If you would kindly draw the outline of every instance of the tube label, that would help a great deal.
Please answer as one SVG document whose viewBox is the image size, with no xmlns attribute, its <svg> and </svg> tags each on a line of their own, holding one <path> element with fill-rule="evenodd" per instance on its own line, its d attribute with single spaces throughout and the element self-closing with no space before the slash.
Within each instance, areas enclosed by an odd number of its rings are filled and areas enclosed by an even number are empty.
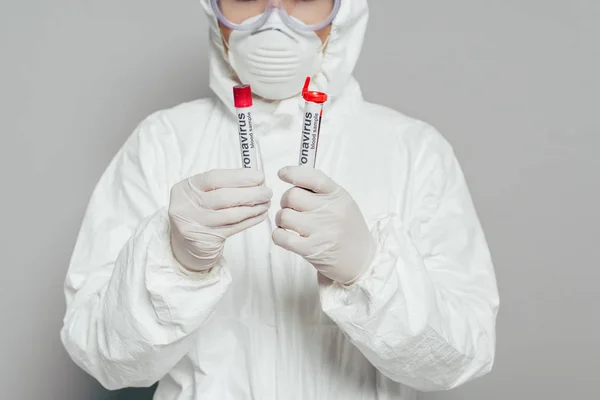
<svg viewBox="0 0 600 400">
<path fill-rule="evenodd" d="M 311 102 L 306 102 L 303 118 L 300 147 L 299 165 L 307 165 L 314 168 L 316 164 L 316 159 L 322 115 L 322 104 L 319 104 Z"/>
<path fill-rule="evenodd" d="M 258 168 L 256 145 L 253 131 L 252 120 L 252 111 L 250 106 L 249 108 L 237 109 L 238 127 L 242 164 L 243 168 Z"/>
</svg>

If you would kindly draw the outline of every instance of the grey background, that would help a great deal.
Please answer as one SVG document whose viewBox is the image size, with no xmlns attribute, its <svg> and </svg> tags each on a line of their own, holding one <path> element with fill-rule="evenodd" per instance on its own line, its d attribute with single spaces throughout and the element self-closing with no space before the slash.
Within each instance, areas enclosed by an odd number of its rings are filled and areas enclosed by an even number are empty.
<svg viewBox="0 0 600 400">
<path fill-rule="evenodd" d="M 435 124 L 453 144 L 465 171 L 495 258 L 502 300 L 498 326 L 497 364 L 492 374 L 452 392 L 426 395 L 428 399 L 502 400 L 511 399 L 594 399 L 600 368 L 598 296 L 600 219 L 600 164 L 597 155 L 600 144 L 600 3 L 596 0 L 487 0 L 419 1 L 372 0 L 372 16 L 363 56 L 356 73 L 368 98 Z M 137 122 L 155 110 L 208 95 L 206 55 L 207 40 L 204 17 L 197 0 L 0 1 L 0 71 L 1 155 L 0 244 L 2 257 L 0 390 L 2 399 L 105 399 L 146 398 L 139 392 L 107 393 L 69 361 L 58 339 L 64 308 L 62 281 L 86 203 L 99 176 Z"/>
</svg>

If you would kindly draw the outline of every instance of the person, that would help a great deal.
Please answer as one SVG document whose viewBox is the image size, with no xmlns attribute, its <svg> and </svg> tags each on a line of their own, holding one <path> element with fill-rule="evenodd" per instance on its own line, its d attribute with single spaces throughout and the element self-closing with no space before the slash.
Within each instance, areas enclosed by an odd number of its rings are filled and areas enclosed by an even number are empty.
<svg viewBox="0 0 600 400">
<path fill-rule="evenodd" d="M 152 114 L 137 127 L 105 171 L 92 195 L 66 277 L 67 309 L 60 337 L 73 360 L 108 389 L 149 386 L 160 381 L 154 399 L 414 399 L 417 391 L 448 390 L 487 373 L 492 369 L 495 352 L 495 323 L 499 301 L 490 253 L 460 167 L 449 144 L 432 126 L 384 107 L 366 102 L 352 73 L 360 53 L 368 19 L 367 0 L 259 1 L 201 0 L 210 22 L 210 86 L 216 97 L 187 103 Z M 297 165 L 304 102 L 300 94 L 306 76 L 312 76 L 314 89 L 328 92 L 316 168 Z M 255 95 L 254 127 L 261 169 L 242 169 L 232 89 L 238 83 L 250 84 Z"/>
</svg>

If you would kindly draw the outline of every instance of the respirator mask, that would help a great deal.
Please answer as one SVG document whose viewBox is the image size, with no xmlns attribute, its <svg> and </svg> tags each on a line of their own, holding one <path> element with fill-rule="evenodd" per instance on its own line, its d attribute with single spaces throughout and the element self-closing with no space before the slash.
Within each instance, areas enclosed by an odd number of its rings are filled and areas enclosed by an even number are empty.
<svg viewBox="0 0 600 400">
<path fill-rule="evenodd" d="M 280 100 L 292 97 L 299 93 L 307 76 L 312 78 L 320 69 L 325 45 L 316 32 L 330 25 L 339 10 L 341 0 L 313 0 L 309 1 L 291 0 L 211 0 L 212 7 L 220 23 L 232 30 L 227 43 L 229 63 L 242 83 L 250 85 L 255 94 L 269 100 Z"/>
</svg>

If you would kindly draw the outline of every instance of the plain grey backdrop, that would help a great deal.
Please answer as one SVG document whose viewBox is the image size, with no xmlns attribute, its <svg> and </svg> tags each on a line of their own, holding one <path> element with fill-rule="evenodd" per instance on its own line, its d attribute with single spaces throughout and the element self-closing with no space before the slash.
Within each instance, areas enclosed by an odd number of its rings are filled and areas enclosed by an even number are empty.
<svg viewBox="0 0 600 400">
<path fill-rule="evenodd" d="M 423 396 L 439 400 L 596 399 L 600 368 L 599 321 L 600 158 L 600 2 L 596 0 L 377 0 L 371 2 L 371 21 L 361 61 L 356 71 L 366 97 L 432 123 L 452 142 L 464 169 L 493 253 L 501 292 L 496 367 L 490 375 L 455 391 Z M 197 0 L 0 1 L 0 176 L 1 256 L 0 399 L 47 399 L 56 400 L 148 398 L 149 391 L 105 392 L 69 360 L 58 340 L 64 309 L 62 282 L 86 204 L 97 179 L 136 124 L 151 112 L 210 94 L 207 85 L 207 31 L 203 13 Z"/>
</svg>

